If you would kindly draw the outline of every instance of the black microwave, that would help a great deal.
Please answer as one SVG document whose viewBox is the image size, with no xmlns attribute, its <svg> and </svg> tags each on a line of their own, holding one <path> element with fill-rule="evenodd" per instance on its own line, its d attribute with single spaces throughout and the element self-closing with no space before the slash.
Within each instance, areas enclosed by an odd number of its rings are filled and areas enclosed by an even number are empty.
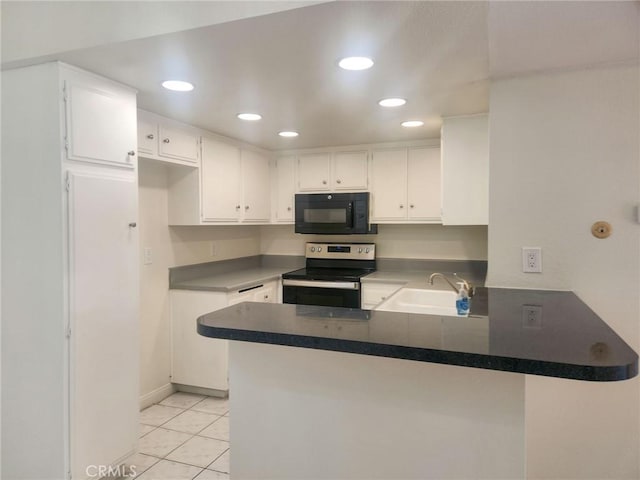
<svg viewBox="0 0 640 480">
<path fill-rule="evenodd" d="M 344 235 L 357 234 L 372 234 L 377 233 L 377 225 L 369 224 L 369 205 L 370 193 L 365 191 L 360 193 L 333 193 L 311 194 L 295 194 L 295 232 L 303 234 L 340 234 Z"/>
</svg>

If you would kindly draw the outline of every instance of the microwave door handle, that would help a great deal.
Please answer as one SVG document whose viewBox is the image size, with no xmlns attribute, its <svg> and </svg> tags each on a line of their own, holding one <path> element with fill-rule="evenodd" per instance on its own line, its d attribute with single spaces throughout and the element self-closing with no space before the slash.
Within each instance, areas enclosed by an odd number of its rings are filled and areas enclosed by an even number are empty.
<svg viewBox="0 0 640 480">
<path fill-rule="evenodd" d="M 352 229 L 354 225 L 354 206 L 353 202 L 349 202 L 347 209 L 348 210 L 347 215 L 347 227 Z"/>
</svg>

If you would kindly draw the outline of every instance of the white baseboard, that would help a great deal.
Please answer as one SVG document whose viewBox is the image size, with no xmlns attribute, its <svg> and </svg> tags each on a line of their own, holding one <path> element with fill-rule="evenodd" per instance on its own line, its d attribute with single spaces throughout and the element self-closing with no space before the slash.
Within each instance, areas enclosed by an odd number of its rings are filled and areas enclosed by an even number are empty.
<svg viewBox="0 0 640 480">
<path fill-rule="evenodd" d="M 167 383 L 161 387 L 140 397 L 140 410 L 144 409 L 163 400 L 163 399 L 167 397 L 175 392 L 175 388 L 173 384 Z"/>
</svg>

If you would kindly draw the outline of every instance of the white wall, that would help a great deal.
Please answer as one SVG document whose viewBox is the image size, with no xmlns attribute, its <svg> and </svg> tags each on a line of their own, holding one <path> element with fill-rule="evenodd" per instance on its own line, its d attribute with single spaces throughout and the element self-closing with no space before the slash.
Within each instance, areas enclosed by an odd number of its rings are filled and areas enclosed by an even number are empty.
<svg viewBox="0 0 640 480">
<path fill-rule="evenodd" d="M 287 10 L 318 3 L 314 1 L 242 1 L 232 2 L 210 1 L 64 1 L 16 1 L 2 3 L 2 63 L 16 66 L 20 63 L 31 62 L 37 58 L 39 63 L 53 58 L 56 53 L 174 32 Z"/>
<path fill-rule="evenodd" d="M 488 285 L 572 290 L 595 311 L 637 351 L 639 345 L 640 227 L 634 217 L 639 200 L 639 145 L 640 139 L 639 76 L 637 67 L 619 66 L 507 79 L 494 82 L 491 88 L 490 111 L 490 208 Z M 562 479 L 575 478 L 639 478 L 638 454 L 639 442 L 639 380 L 600 384 L 527 376 L 527 457 L 529 478 Z M 521 274 L 521 246 L 540 246 L 543 250 L 543 274 Z M 607 240 L 596 240 L 590 233 L 591 223 L 604 219 L 613 225 L 613 235 Z"/>
<path fill-rule="evenodd" d="M 140 372 L 141 404 L 146 405 L 171 391 L 170 378 L 170 326 L 168 286 L 168 268 L 179 265 L 185 265 L 259 254 L 259 227 L 246 226 L 214 227 L 167 227 L 168 193 L 167 189 L 168 171 L 162 163 L 141 159 L 139 171 L 139 200 L 140 254 L 141 305 L 140 312 L 141 323 Z M 144 247 L 151 247 L 153 255 L 153 264 L 144 265 Z M 211 256 L 211 241 L 216 241 L 216 256 Z"/>
<path fill-rule="evenodd" d="M 444 227 L 440 225 L 379 225 L 378 235 L 361 235 L 344 237 L 294 234 L 293 224 L 280 226 L 262 226 L 260 232 L 260 250 L 261 254 L 286 255 L 304 255 L 305 241 L 348 241 L 376 243 L 376 255 L 381 258 L 456 259 L 487 260 L 487 226 Z"/>
</svg>

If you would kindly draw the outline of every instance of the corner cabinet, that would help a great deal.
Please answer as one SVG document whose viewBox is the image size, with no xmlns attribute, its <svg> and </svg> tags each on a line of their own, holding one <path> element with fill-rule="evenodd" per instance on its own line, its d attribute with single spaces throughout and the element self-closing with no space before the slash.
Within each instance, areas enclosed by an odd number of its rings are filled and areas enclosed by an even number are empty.
<svg viewBox="0 0 640 480">
<path fill-rule="evenodd" d="M 3 71 L 2 105 L 7 121 L 2 123 L 2 202 L 3 211 L 2 276 L 12 280 L 2 284 L 3 344 L 3 380 L 11 384 L 11 402 L 3 402 L 3 415 L 15 421 L 2 427 L 11 443 L 3 448 L 3 474 L 8 478 L 87 478 L 88 465 L 115 465 L 135 452 L 138 439 L 139 390 L 138 353 L 139 347 L 136 116 L 136 93 L 132 89 L 98 76 L 57 62 Z M 23 456 L 32 449 L 35 441 L 47 455 Z"/>
<path fill-rule="evenodd" d="M 203 337 L 197 333 L 197 318 L 204 314 L 246 301 L 269 303 L 277 303 L 279 282 L 275 280 L 244 289 L 231 292 L 219 292 L 176 290 L 170 290 L 172 337 L 172 348 L 171 359 L 173 383 L 210 389 L 224 392 L 228 391 L 228 341 Z"/>
<path fill-rule="evenodd" d="M 373 150 L 371 164 L 372 222 L 387 223 L 440 223 L 441 198 L 440 148 L 434 147 L 416 147 L 379 150 Z"/>
<path fill-rule="evenodd" d="M 488 225 L 489 218 L 489 171 L 488 114 L 469 116 L 444 118 L 441 135 L 442 161 L 442 221 L 444 225 Z"/>
</svg>

